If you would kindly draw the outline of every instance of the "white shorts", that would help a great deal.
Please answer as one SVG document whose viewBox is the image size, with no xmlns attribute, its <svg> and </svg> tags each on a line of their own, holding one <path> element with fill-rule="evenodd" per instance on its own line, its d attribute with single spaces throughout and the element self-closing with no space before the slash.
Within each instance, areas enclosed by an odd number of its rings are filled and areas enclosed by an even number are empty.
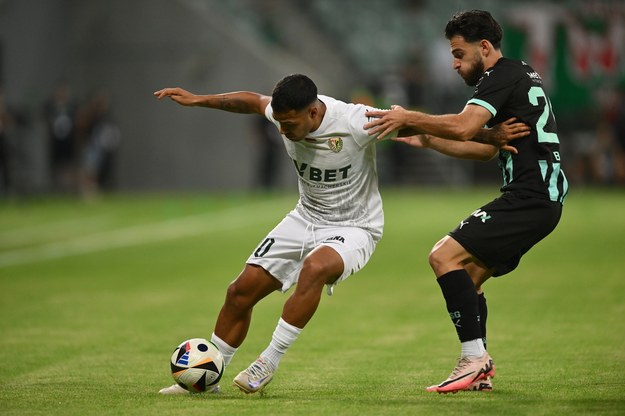
<svg viewBox="0 0 625 416">
<path fill-rule="evenodd" d="M 332 294 L 333 286 L 344 280 L 364 267 L 374 252 L 376 244 L 370 232 L 362 228 L 321 225 L 314 224 L 308 221 L 295 211 L 291 211 L 267 236 L 258 246 L 245 263 L 261 266 L 282 283 L 282 292 L 286 292 L 289 288 L 297 283 L 305 257 L 315 248 L 322 245 L 333 249 L 342 257 L 344 264 L 344 270 L 342 274 L 332 285 L 328 285 L 328 295 Z"/>
</svg>

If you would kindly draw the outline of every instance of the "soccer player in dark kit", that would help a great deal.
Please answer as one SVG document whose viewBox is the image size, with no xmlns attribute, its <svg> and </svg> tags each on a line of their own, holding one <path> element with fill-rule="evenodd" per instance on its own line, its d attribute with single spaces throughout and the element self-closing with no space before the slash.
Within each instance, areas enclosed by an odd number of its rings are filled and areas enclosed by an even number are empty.
<svg viewBox="0 0 625 416">
<path fill-rule="evenodd" d="M 477 209 L 435 245 L 429 255 L 429 261 L 445 298 L 447 309 L 461 342 L 461 355 L 451 375 L 439 384 L 428 387 L 427 391 L 443 393 L 471 390 L 492 391 L 491 377 L 495 375 L 495 365 L 485 348 L 487 308 L 482 286 L 489 278 L 507 274 L 517 267 L 522 256 L 533 246 L 552 232 L 560 220 L 563 202 L 569 185 L 562 170 L 558 134 L 550 102 L 545 93 L 540 75 L 524 62 L 504 58 L 500 48 L 503 31 L 488 11 L 472 10 L 454 15 L 446 25 L 445 34 L 450 43 L 454 69 L 468 85 L 475 87 L 473 95 L 460 114 L 430 115 L 393 106 L 391 111 L 369 111 L 365 115 L 376 118 L 364 126 L 370 134 L 382 137 L 392 131 L 406 127 L 421 134 L 415 136 L 393 139 L 418 147 L 429 148 L 453 157 L 488 161 L 498 154 L 503 180 L 500 197 Z M 479 142 L 475 135 L 483 125 L 491 126 L 513 117 L 526 125 L 528 134 L 509 143 L 514 149 L 502 147 L 506 140 Z"/>
</svg>

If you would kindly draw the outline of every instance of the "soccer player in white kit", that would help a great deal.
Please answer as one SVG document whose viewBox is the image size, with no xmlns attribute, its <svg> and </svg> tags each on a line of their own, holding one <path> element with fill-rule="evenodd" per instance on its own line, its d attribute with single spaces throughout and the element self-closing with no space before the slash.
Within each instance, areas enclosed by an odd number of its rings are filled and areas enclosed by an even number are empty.
<svg viewBox="0 0 625 416">
<path fill-rule="evenodd" d="M 256 113 L 266 116 L 280 131 L 288 154 L 298 174 L 299 199 L 296 206 L 260 243 L 247 260 L 244 270 L 228 287 L 225 302 L 219 314 L 211 340 L 221 351 L 227 365 L 245 338 L 250 324 L 253 306 L 276 289 L 285 292 L 292 286 L 296 287 L 285 303 L 281 316 L 268 346 L 252 364 L 234 379 L 235 386 L 247 393 L 253 393 L 263 389 L 271 380 L 282 356 L 298 337 L 302 330 L 315 313 L 325 285 L 331 295 L 334 286 L 365 266 L 382 236 L 384 220 L 382 202 L 378 189 L 375 142 L 376 138 L 367 134 L 363 127 L 367 120 L 364 113 L 370 108 L 360 104 L 349 104 L 317 93 L 316 85 L 307 76 L 296 74 L 285 77 L 276 85 L 271 96 L 250 92 L 237 92 L 213 95 L 196 95 L 179 88 L 166 88 L 153 94 L 159 99 L 167 97 L 182 105 L 206 107 L 241 113 Z M 180 386 L 174 385 L 159 391 L 164 394 L 187 393 Z"/>
</svg>

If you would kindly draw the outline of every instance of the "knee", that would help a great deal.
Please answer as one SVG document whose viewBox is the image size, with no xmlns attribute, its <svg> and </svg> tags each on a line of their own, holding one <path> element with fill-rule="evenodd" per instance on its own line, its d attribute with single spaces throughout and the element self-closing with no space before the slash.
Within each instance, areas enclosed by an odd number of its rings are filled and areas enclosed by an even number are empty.
<svg viewBox="0 0 625 416">
<path fill-rule="evenodd" d="M 226 304 L 235 309 L 240 310 L 246 310 L 252 308 L 253 304 L 249 296 L 247 296 L 240 286 L 240 284 L 236 280 L 228 286 L 226 294 Z"/>
<path fill-rule="evenodd" d="M 439 278 L 441 271 L 447 260 L 440 249 L 440 246 L 435 246 L 430 252 L 428 256 L 428 261 L 432 269 Z"/>
<path fill-rule="evenodd" d="M 300 274 L 297 287 L 303 289 L 319 288 L 321 291 L 327 279 L 327 271 L 323 264 L 317 260 L 308 258 L 304 262 Z"/>
</svg>

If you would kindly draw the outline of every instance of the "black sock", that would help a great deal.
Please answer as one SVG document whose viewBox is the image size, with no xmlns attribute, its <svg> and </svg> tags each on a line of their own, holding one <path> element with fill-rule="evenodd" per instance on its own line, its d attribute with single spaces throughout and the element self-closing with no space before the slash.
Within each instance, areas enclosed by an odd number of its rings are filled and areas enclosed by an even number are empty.
<svg viewBox="0 0 625 416">
<path fill-rule="evenodd" d="M 487 310 L 487 306 L 485 297 L 483 292 L 478 295 L 478 306 L 480 321 L 480 325 L 482 337 L 482 341 L 485 349 L 487 344 L 486 337 L 486 330 Z"/>
<path fill-rule="evenodd" d="M 461 342 L 482 338 L 479 319 L 478 298 L 477 292 L 473 282 L 467 272 L 464 269 L 451 271 L 436 279 L 443 293 L 451 320 L 455 327 L 459 338 Z"/>
</svg>

